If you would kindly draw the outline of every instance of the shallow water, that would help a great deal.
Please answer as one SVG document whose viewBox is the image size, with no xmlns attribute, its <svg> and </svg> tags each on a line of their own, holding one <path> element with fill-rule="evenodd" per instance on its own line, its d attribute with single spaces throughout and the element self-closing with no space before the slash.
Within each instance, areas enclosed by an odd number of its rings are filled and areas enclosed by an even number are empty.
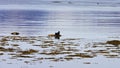
<svg viewBox="0 0 120 68">
<path fill-rule="evenodd" d="M 0 5 L 0 68 L 41 68 L 39 67 L 46 68 L 81 68 L 79 67 L 86 68 L 119 68 L 120 48 L 119 44 L 116 46 L 111 44 L 107 44 L 106 41 L 111 40 L 120 40 L 120 22 L 119 24 L 120 19 L 119 0 L 116 2 L 117 1 L 107 0 L 101 1 L 91 0 L 93 1 L 83 0 L 77 1 L 77 0 L 73 2 L 63 1 L 58 3 L 49 1 L 41 1 L 39 4 L 39 1 L 34 2 L 26 0 L 27 4 L 27 6 L 22 0 L 19 2 L 15 1 L 17 5 L 13 5 L 14 4 L 14 0 L 8 3 L 12 5 Z M 60 39 L 56 39 L 46 36 L 49 34 L 57 32 L 57 31 L 61 32 L 62 36 Z M 19 32 L 21 36 L 17 36 L 11 35 L 11 32 Z M 2 2 L 5 2 L 1 4 L 9 4 L 5 1 Z M 20 4 L 24 4 L 23 5 L 19 5 Z"/>
<path fill-rule="evenodd" d="M 93 68 L 100 67 L 106 68 L 107 67 L 112 68 L 117 67 L 115 68 L 119 68 L 118 63 L 119 65 L 120 51 L 119 47 L 120 41 L 117 44 L 119 45 L 112 45 L 105 42 L 108 40 L 103 40 L 99 39 L 95 40 L 79 38 L 67 38 L 58 40 L 50 38 L 43 36 L 1 36 L 0 39 L 0 68 L 7 68 L 11 67 L 22 68 L 32 68 L 37 67 L 35 68 L 44 67 L 49 68 L 53 67 L 54 68 L 59 68 L 64 67 L 75 68 L 73 67 L 79 68 L 79 66 L 86 68 L 90 67 L 89 66 Z M 118 39 L 120 40 L 120 38 Z"/>
<path fill-rule="evenodd" d="M 120 14 L 119 16 L 120 12 L 118 11 L 88 11 L 90 10 L 86 11 L 55 11 L 37 10 L 0 10 L 0 33 L 1 33 L 0 35 L 9 35 L 11 32 L 16 31 L 21 33 L 21 35 L 40 35 L 38 36 L 42 35 L 46 36 L 47 34 L 52 33 L 59 31 L 61 31 L 61 33 L 63 36 L 64 37 L 81 38 L 92 38 L 109 37 L 118 36 L 120 35 L 119 31 L 120 32 L 119 28 L 120 24 L 119 25 Z"/>
</svg>

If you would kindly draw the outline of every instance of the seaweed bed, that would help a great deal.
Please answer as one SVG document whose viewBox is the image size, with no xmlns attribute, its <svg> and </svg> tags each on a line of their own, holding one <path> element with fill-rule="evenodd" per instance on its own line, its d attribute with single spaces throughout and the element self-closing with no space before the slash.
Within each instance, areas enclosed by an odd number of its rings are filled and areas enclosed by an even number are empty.
<svg viewBox="0 0 120 68">
<path fill-rule="evenodd" d="M 98 56 L 101 55 L 107 58 L 118 58 L 120 57 L 119 52 L 120 54 L 119 44 L 120 46 L 120 41 L 118 40 L 112 40 L 101 42 L 94 42 L 79 38 L 72 38 L 60 39 L 56 39 L 48 37 L 42 36 L 15 36 L 17 35 L 13 36 L 14 35 L 10 36 L 1 36 L 0 39 L 0 56 L 5 58 L 6 60 L 5 56 L 9 57 L 9 59 L 17 59 L 15 60 L 22 59 L 20 60 L 25 62 L 23 63 L 30 63 L 24 59 L 29 59 L 29 61 L 39 61 L 44 60 L 57 61 L 68 61 L 76 59 L 93 58 Z M 91 64 L 88 62 L 84 62 L 84 64 Z M 4 61 L 4 59 L 0 59 L 0 61 Z M 88 43 L 83 43 L 83 41 L 86 42 Z"/>
</svg>

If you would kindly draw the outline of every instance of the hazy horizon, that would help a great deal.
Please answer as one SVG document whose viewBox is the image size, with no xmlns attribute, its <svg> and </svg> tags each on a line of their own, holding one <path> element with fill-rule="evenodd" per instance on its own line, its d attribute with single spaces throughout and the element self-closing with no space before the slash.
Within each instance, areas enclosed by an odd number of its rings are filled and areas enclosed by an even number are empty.
<svg viewBox="0 0 120 68">
<path fill-rule="evenodd" d="M 99 3 L 97 2 L 102 3 L 118 3 L 119 5 L 120 1 L 120 0 L 101 0 L 103 1 L 97 0 L 0 0 L 0 5 L 11 5 L 12 3 L 12 5 L 16 4 L 21 5 L 21 4 L 32 5 L 38 4 L 38 5 L 50 2 L 55 1 L 68 2 L 68 1 L 71 2 L 76 2 L 77 1 L 79 3 Z"/>
<path fill-rule="evenodd" d="M 63 12 L 63 8 L 68 11 L 71 10 L 97 10 L 104 11 L 102 10 L 110 11 L 108 10 L 115 11 L 120 11 L 118 10 L 120 7 L 120 0 L 114 0 L 116 1 L 110 0 L 106 0 L 102 1 L 98 0 L 71 0 L 73 1 L 69 0 L 0 0 L 0 10 L 5 9 L 11 9 L 9 10 L 14 9 L 25 9 L 29 10 L 27 9 L 33 10 L 33 9 L 37 10 L 35 9 L 40 10 L 38 9 L 42 10 L 40 9 L 47 10 L 62 10 Z M 57 1 L 59 2 L 56 2 Z"/>
</svg>

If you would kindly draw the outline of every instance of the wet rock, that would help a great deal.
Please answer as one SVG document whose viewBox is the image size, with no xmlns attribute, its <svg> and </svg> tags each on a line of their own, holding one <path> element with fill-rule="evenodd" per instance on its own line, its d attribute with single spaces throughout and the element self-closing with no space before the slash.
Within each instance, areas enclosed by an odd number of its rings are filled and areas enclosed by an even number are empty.
<svg viewBox="0 0 120 68">
<path fill-rule="evenodd" d="M 41 58 L 37 58 L 37 60 L 43 60 L 44 58 L 42 56 Z"/>
<path fill-rule="evenodd" d="M 105 50 L 98 50 L 97 54 L 98 53 L 109 53 L 109 51 Z"/>
<path fill-rule="evenodd" d="M 73 60 L 73 58 L 71 57 L 65 57 L 64 59 L 68 61 Z"/>
<path fill-rule="evenodd" d="M 68 47 L 66 50 L 67 51 L 71 51 L 76 52 L 80 51 L 77 49 L 72 47 Z"/>
<path fill-rule="evenodd" d="M 22 41 L 26 41 L 31 40 L 27 37 L 21 37 Z"/>
<path fill-rule="evenodd" d="M 108 54 L 103 56 L 106 56 L 106 58 L 119 58 L 119 55 L 115 54 Z"/>
<path fill-rule="evenodd" d="M 112 41 L 107 41 L 106 44 L 110 44 L 118 46 L 119 44 L 120 46 L 120 41 L 118 40 L 110 40 Z"/>
<path fill-rule="evenodd" d="M 0 55 L 3 55 L 3 53 L 0 53 Z"/>
<path fill-rule="evenodd" d="M 46 46 L 42 45 L 41 44 L 41 48 L 48 48 L 50 46 L 44 45 Z"/>
<path fill-rule="evenodd" d="M 29 49 L 31 50 L 21 51 L 20 50 L 21 54 L 25 55 L 26 54 L 28 54 L 37 53 L 38 51 L 39 50 Z"/>
<path fill-rule="evenodd" d="M 4 47 L 0 47 L 0 51 L 5 51 L 5 48 Z"/>
<path fill-rule="evenodd" d="M 21 40 L 23 39 L 19 36 L 11 36 L 11 40 Z"/>
<path fill-rule="evenodd" d="M 7 52 L 13 52 L 17 49 L 9 48 L 8 48 L 0 47 L 0 51 Z"/>
<path fill-rule="evenodd" d="M 53 43 L 55 41 L 49 40 L 45 40 L 44 43 Z"/>
<path fill-rule="evenodd" d="M 21 33 L 17 32 L 13 32 L 10 34 L 15 35 L 19 35 Z"/>
<path fill-rule="evenodd" d="M 111 50 L 111 52 L 120 53 L 120 50 L 114 49 L 116 50 Z"/>
<path fill-rule="evenodd" d="M 4 38 L 3 37 L 0 41 L 1 42 L 5 42 L 9 40 L 5 38 Z"/>
<path fill-rule="evenodd" d="M 56 59 L 52 59 L 51 61 L 54 61 L 57 62 L 61 60 L 58 58 L 54 58 Z"/>
<path fill-rule="evenodd" d="M 10 44 L 13 46 L 20 46 L 17 44 Z"/>
<path fill-rule="evenodd" d="M 80 40 L 80 38 L 65 38 L 67 39 L 63 39 L 63 41 L 69 41 Z"/>
<path fill-rule="evenodd" d="M 68 57 L 76 57 L 87 58 L 91 58 L 96 57 L 94 55 L 90 55 L 86 53 L 77 53 L 73 55 L 68 55 Z"/>
<path fill-rule="evenodd" d="M 34 56 L 30 56 L 24 55 L 17 55 L 12 57 L 16 57 L 27 58 L 34 58 Z"/>
<path fill-rule="evenodd" d="M 39 54 L 51 55 L 56 55 L 61 54 L 61 51 L 55 50 L 53 50 L 49 52 L 43 52 Z"/>
<path fill-rule="evenodd" d="M 4 49 L 9 52 L 13 52 L 17 49 L 10 48 L 6 48 L 8 49 Z"/>
</svg>

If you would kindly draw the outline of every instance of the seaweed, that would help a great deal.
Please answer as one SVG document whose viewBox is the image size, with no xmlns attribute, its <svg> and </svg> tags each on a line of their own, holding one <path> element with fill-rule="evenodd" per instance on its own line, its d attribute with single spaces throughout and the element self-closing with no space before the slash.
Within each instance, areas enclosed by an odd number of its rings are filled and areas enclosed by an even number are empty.
<svg viewBox="0 0 120 68">
<path fill-rule="evenodd" d="M 119 44 L 120 46 L 120 41 L 118 40 L 110 40 L 112 41 L 107 41 L 106 44 L 110 44 L 118 46 Z"/>
<path fill-rule="evenodd" d="M 21 54 L 28 54 L 37 53 L 38 51 L 39 50 L 29 49 L 31 50 L 21 51 L 20 50 Z"/>
</svg>

